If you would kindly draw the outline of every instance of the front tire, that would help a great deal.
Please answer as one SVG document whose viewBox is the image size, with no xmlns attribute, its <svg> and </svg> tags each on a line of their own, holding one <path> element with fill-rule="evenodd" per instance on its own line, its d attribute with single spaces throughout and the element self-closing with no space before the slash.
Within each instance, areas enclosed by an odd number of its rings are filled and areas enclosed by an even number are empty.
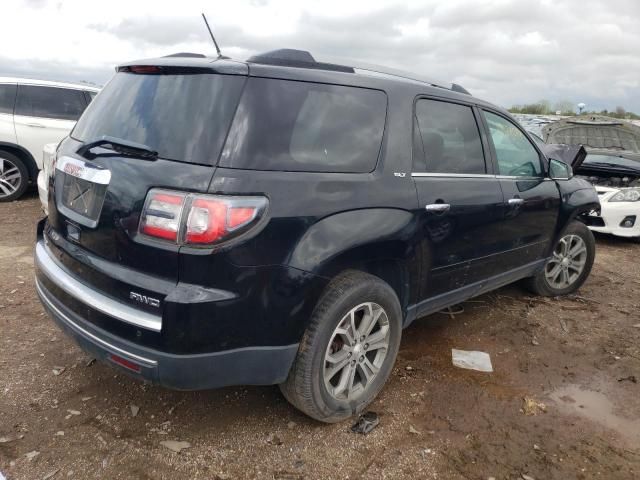
<svg viewBox="0 0 640 480">
<path fill-rule="evenodd" d="M 28 186 L 29 176 L 28 169 L 22 160 L 16 156 L 6 151 L 0 151 L 0 202 L 7 202 L 15 200 L 22 196 Z"/>
<path fill-rule="evenodd" d="M 323 422 L 334 423 L 361 413 L 382 389 L 392 370 L 399 348 L 402 326 L 402 315 L 399 301 L 393 289 L 379 278 L 362 272 L 350 271 L 332 281 L 316 306 L 310 323 L 300 344 L 298 353 L 287 379 L 279 388 L 289 402 L 309 416 Z"/>
<path fill-rule="evenodd" d="M 527 280 L 527 287 L 533 292 L 542 296 L 557 296 L 570 294 L 579 289 L 589 276 L 595 257 L 595 240 L 593 234 L 586 225 L 578 221 L 572 221 L 562 234 L 554 249 L 552 257 L 541 271 L 533 277 Z"/>
</svg>

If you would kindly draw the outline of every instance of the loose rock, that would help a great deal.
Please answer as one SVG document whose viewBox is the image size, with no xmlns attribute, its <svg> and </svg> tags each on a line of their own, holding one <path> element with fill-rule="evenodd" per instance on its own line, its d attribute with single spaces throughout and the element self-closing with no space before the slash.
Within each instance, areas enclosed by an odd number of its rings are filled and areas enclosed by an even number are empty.
<svg viewBox="0 0 640 480">
<path fill-rule="evenodd" d="M 283 444 L 282 440 L 277 435 L 272 433 L 273 434 L 269 434 L 267 438 L 267 443 L 278 446 Z"/>
<path fill-rule="evenodd" d="M 41 453 L 38 451 L 32 451 L 25 454 L 25 456 L 28 460 L 29 461 L 31 461 Z"/>
<path fill-rule="evenodd" d="M 47 480 L 51 478 L 57 474 L 60 470 L 59 468 L 48 473 L 44 476 L 42 480 Z"/>
<path fill-rule="evenodd" d="M 165 447 L 174 452 L 179 453 L 183 450 L 191 447 L 191 443 L 184 441 L 179 441 L 167 440 L 169 441 L 164 441 L 160 442 L 161 445 Z"/>
<path fill-rule="evenodd" d="M 532 398 L 526 396 L 523 400 L 523 406 L 521 410 L 524 414 L 529 416 L 532 415 L 536 415 L 539 411 L 546 412 L 546 406 L 543 402 L 538 402 Z"/>
</svg>

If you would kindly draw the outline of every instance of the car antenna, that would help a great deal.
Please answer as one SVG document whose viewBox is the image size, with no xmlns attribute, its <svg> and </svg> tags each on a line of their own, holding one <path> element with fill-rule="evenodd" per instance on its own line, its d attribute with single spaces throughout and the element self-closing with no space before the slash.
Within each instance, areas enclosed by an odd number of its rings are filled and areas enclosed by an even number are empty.
<svg viewBox="0 0 640 480">
<path fill-rule="evenodd" d="M 208 31 L 210 35 L 216 49 L 218 56 L 218 58 L 229 58 L 223 56 L 214 36 L 204 13 L 202 13 L 202 16 Z"/>
</svg>

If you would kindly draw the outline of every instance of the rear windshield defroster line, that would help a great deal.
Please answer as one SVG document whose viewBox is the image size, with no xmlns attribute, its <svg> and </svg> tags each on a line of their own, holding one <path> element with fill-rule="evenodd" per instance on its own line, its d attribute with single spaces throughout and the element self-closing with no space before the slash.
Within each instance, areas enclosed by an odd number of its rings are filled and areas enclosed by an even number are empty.
<svg viewBox="0 0 640 480">
<path fill-rule="evenodd" d="M 118 72 L 87 109 L 72 132 L 72 137 L 83 142 L 92 142 L 106 135 L 145 145 L 158 152 L 160 158 L 192 163 L 213 165 L 217 161 L 247 77 L 236 75 L 204 74 L 141 74 Z"/>
</svg>

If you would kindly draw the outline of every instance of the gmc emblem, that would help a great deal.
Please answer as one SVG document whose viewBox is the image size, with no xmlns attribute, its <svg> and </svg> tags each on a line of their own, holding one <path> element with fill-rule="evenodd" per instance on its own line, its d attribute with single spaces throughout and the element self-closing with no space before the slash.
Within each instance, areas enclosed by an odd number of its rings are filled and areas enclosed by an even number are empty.
<svg viewBox="0 0 640 480">
<path fill-rule="evenodd" d="M 161 302 L 157 299 L 140 294 L 136 292 L 130 292 L 129 297 L 130 299 L 140 303 L 148 305 L 152 307 L 159 308 Z"/>
</svg>

